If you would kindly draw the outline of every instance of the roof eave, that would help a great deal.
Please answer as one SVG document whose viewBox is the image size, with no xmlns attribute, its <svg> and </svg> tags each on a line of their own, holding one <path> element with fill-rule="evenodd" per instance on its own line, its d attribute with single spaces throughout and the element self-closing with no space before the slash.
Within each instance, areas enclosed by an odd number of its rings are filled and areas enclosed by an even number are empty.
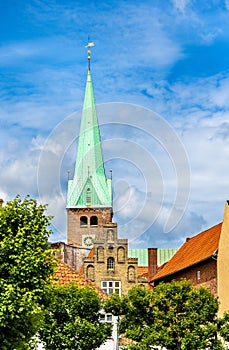
<svg viewBox="0 0 229 350">
<path fill-rule="evenodd" d="M 158 278 L 150 280 L 150 284 L 152 282 L 157 282 L 175 274 L 185 270 L 189 268 L 204 262 L 211 259 L 215 259 L 216 261 L 217 257 L 217 254 L 218 250 L 219 249 L 215 250 L 213 254 L 193 264 L 187 266 L 181 269 L 177 270 L 165 275 L 161 276 Z"/>
</svg>

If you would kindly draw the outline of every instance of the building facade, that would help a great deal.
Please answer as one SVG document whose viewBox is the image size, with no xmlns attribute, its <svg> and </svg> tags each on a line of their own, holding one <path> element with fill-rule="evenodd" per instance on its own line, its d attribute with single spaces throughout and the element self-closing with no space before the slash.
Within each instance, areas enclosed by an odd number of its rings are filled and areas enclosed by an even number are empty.
<svg viewBox="0 0 229 350">
<path fill-rule="evenodd" d="M 96 286 L 99 287 L 108 294 L 116 293 L 121 296 L 122 293 L 126 294 L 131 287 L 139 283 L 147 283 L 147 278 L 139 278 L 138 273 L 138 258 L 128 258 L 128 240 L 118 238 L 117 229 L 117 223 L 111 223 L 104 226 L 104 232 L 103 237 L 94 241 L 93 251 L 88 257 L 84 259 L 84 275 L 91 280 L 95 282 Z"/>
</svg>

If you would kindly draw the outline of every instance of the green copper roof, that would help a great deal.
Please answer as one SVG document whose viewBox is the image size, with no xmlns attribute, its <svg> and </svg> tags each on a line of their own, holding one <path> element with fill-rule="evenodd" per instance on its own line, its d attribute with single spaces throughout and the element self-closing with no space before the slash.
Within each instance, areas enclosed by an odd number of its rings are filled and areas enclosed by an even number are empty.
<svg viewBox="0 0 229 350">
<path fill-rule="evenodd" d="M 148 250 L 147 248 L 144 248 L 140 249 L 128 249 L 128 256 L 131 258 L 138 258 L 138 265 L 141 266 L 148 266 Z"/>
<path fill-rule="evenodd" d="M 164 264 L 166 262 L 171 259 L 174 254 L 175 254 L 178 249 L 176 248 L 158 248 L 157 253 L 157 258 L 158 266 L 160 266 Z"/>
<path fill-rule="evenodd" d="M 141 266 L 148 266 L 148 249 L 143 248 L 141 249 L 129 249 L 128 251 L 128 255 L 129 257 L 138 258 L 138 265 Z M 157 248 L 157 262 L 158 266 L 160 266 L 166 262 L 171 259 L 171 257 L 175 254 L 178 249 L 176 248 Z"/>
<path fill-rule="evenodd" d="M 85 94 L 82 114 L 80 132 L 75 169 L 73 180 L 68 180 L 68 192 L 67 207 L 70 208 L 95 207 L 112 207 L 111 180 L 106 178 L 104 167 L 101 144 L 100 134 L 95 104 L 93 88 L 90 69 L 88 71 Z"/>
</svg>

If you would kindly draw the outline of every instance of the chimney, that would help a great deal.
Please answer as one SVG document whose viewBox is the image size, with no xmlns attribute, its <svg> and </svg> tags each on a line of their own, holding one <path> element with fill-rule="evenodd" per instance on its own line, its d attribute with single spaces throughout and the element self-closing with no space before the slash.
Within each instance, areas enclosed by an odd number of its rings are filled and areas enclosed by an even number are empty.
<svg viewBox="0 0 229 350">
<path fill-rule="evenodd" d="M 148 273 L 149 281 L 151 280 L 153 276 L 157 273 L 157 248 L 148 248 Z"/>
</svg>

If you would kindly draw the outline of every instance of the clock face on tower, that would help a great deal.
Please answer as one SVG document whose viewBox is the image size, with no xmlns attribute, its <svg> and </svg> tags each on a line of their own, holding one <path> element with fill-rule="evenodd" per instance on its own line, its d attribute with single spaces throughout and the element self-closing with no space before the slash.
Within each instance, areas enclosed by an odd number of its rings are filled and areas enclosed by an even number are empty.
<svg viewBox="0 0 229 350">
<path fill-rule="evenodd" d="M 82 235 L 82 245 L 87 247 L 91 247 L 92 246 L 94 241 L 95 235 Z"/>
</svg>

